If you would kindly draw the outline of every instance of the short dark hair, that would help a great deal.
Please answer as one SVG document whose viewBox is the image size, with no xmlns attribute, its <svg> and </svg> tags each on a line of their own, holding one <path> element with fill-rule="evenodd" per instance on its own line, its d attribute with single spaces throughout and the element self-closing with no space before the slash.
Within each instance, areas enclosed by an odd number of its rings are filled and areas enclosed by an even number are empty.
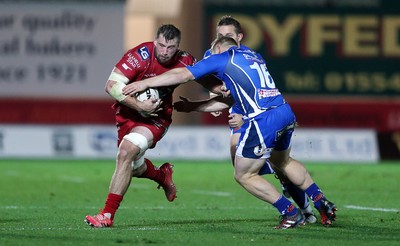
<svg viewBox="0 0 400 246">
<path fill-rule="evenodd" d="M 237 46 L 237 44 L 236 40 L 230 37 L 224 36 L 222 36 L 216 39 L 212 42 L 211 48 L 212 54 L 214 51 L 214 49 L 216 45 L 224 45 L 233 46 Z"/>
<path fill-rule="evenodd" d="M 160 35 L 161 34 L 163 35 L 166 41 L 173 40 L 171 39 L 177 38 L 178 44 L 180 43 L 181 39 L 181 32 L 178 28 L 171 24 L 162 24 L 158 29 L 156 34 L 156 38 L 158 38 Z"/>
<path fill-rule="evenodd" d="M 217 24 L 217 27 L 222 26 L 233 25 L 237 34 L 242 33 L 242 28 L 240 22 L 233 18 L 232 16 L 228 15 L 223 15 Z"/>
</svg>

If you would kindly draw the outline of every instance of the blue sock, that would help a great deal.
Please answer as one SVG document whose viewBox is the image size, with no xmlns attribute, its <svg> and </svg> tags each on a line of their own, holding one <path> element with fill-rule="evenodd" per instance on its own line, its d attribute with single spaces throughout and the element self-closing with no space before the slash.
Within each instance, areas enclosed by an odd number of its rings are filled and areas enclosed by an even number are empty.
<svg viewBox="0 0 400 246">
<path fill-rule="evenodd" d="M 281 195 L 279 199 L 273 204 L 272 205 L 278 210 L 280 214 L 290 216 L 292 216 L 296 214 L 297 210 L 296 208 L 288 199 Z"/>
<path fill-rule="evenodd" d="M 318 209 L 320 208 L 320 201 L 324 196 L 324 195 L 318 186 L 314 183 L 308 187 L 305 191 L 306 193 L 314 203 L 315 208 Z"/>
<path fill-rule="evenodd" d="M 287 190 L 291 196 L 298 206 L 302 209 L 306 208 L 309 204 L 308 197 L 306 193 L 301 189 L 292 183 L 291 182 L 283 185 L 286 186 Z"/>
</svg>

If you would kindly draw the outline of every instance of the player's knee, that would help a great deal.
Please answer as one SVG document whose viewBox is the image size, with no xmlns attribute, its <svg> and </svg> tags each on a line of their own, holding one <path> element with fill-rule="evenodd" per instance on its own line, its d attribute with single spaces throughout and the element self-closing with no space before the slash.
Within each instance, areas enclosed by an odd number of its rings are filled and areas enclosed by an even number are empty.
<svg viewBox="0 0 400 246">
<path fill-rule="evenodd" d="M 117 156 L 117 163 L 122 163 L 126 161 L 128 159 L 129 155 L 129 151 L 121 145 L 118 151 Z"/>
<path fill-rule="evenodd" d="M 236 173 L 234 176 L 234 180 L 238 183 L 240 183 L 239 181 L 240 179 L 240 175 L 239 177 Z"/>
<path fill-rule="evenodd" d="M 143 156 L 144 152 L 148 149 L 148 143 L 147 139 L 143 135 L 136 133 L 131 133 L 123 137 L 124 141 L 120 145 L 118 150 L 117 159 L 117 166 L 124 166 L 128 165 L 133 168 L 134 166 L 138 167 L 143 164 L 143 158 L 137 158 Z M 138 160 L 137 163 L 133 160 Z"/>
<path fill-rule="evenodd" d="M 240 184 L 240 185 L 245 186 L 245 184 L 247 183 L 247 179 L 246 177 L 248 176 L 244 175 L 246 174 L 240 173 L 235 172 L 234 177 L 235 181 Z"/>
</svg>

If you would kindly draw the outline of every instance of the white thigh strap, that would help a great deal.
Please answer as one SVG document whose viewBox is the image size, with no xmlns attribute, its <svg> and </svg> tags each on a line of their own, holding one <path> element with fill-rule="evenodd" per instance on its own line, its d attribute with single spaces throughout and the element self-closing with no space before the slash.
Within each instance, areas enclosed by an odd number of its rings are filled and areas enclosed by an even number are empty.
<svg viewBox="0 0 400 246">
<path fill-rule="evenodd" d="M 132 132 L 134 133 L 130 133 L 124 136 L 123 139 L 125 139 L 129 141 L 140 148 L 140 154 L 144 152 L 148 149 L 148 141 L 145 136 L 142 135 L 138 133 Z"/>
</svg>

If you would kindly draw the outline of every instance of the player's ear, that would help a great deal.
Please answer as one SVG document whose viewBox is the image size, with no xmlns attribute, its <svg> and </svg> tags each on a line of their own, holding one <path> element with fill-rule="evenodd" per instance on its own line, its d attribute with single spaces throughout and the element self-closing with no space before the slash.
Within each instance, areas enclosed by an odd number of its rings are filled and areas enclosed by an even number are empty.
<svg viewBox="0 0 400 246">
<path fill-rule="evenodd" d="M 239 33 L 238 36 L 238 42 L 240 43 L 244 36 L 243 33 Z"/>
<path fill-rule="evenodd" d="M 216 46 L 218 45 L 214 46 L 212 50 L 211 49 L 211 54 L 218 54 L 218 46 Z"/>
</svg>

